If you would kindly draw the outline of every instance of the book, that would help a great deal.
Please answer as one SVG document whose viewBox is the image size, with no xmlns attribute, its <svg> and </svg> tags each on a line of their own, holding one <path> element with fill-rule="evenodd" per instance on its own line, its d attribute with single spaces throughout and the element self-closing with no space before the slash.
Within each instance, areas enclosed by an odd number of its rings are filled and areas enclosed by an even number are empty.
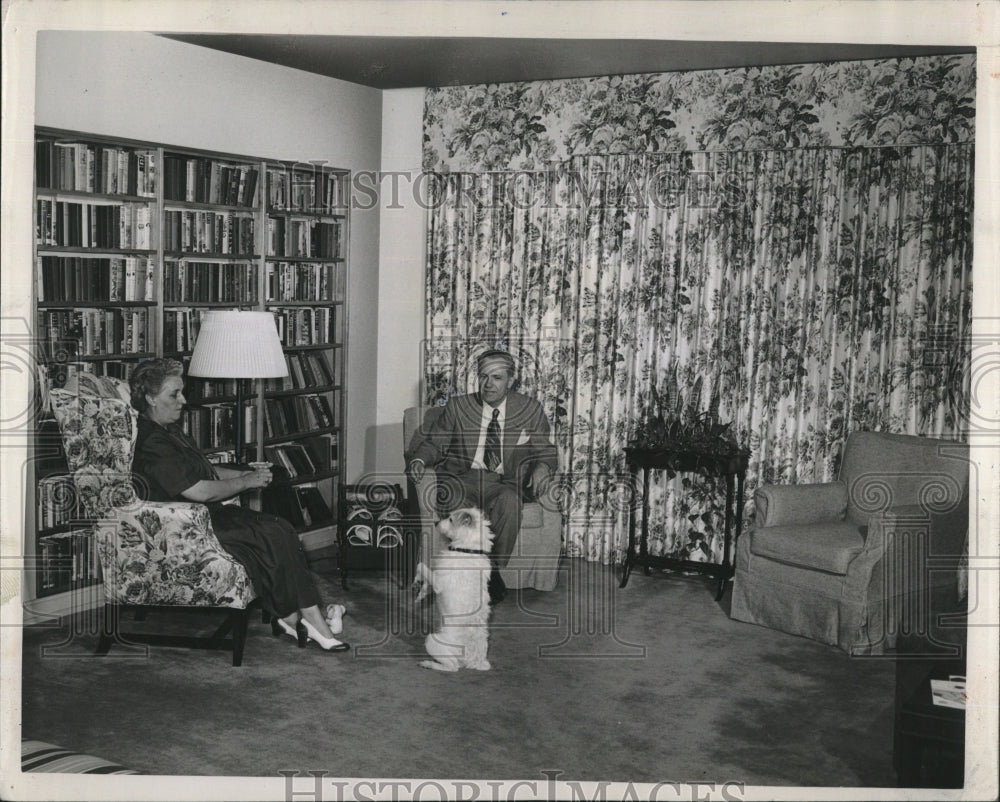
<svg viewBox="0 0 1000 802">
<path fill-rule="evenodd" d="M 931 679 L 930 683 L 933 705 L 965 710 L 967 705 L 966 678 L 961 676 L 953 675 L 946 680 L 940 679 Z"/>
<path fill-rule="evenodd" d="M 331 520 L 332 514 L 329 507 L 323 498 L 317 486 L 313 484 L 303 484 L 295 487 L 296 496 L 306 525 L 308 526 Z"/>
</svg>

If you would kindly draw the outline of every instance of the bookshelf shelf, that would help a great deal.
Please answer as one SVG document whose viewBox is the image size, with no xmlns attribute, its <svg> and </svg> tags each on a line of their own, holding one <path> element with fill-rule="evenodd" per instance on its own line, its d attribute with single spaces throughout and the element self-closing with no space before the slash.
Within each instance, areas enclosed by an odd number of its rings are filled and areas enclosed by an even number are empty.
<svg viewBox="0 0 1000 802">
<path fill-rule="evenodd" d="M 248 309 L 255 308 L 257 304 L 241 302 L 217 302 L 195 301 L 173 301 L 171 302 L 164 302 L 161 307 L 165 310 L 173 310 L 193 308 L 208 309 L 236 309 L 234 308 Z"/>
<path fill-rule="evenodd" d="M 78 246 L 37 245 L 36 254 L 54 254 L 87 256 L 118 255 L 127 256 L 131 255 L 142 256 L 152 256 L 156 254 L 156 250 L 132 248 L 86 248 Z"/>
<path fill-rule="evenodd" d="M 290 255 L 273 254 L 266 254 L 266 261 L 271 262 L 319 263 L 334 263 L 343 264 L 345 259 L 338 257 L 325 257 L 321 256 L 313 257 Z"/>
<path fill-rule="evenodd" d="M 318 299 L 309 301 L 299 300 L 267 300 L 264 304 L 267 308 L 274 307 L 303 307 L 334 306 L 343 305 L 346 301 L 340 300 Z"/>
<path fill-rule="evenodd" d="M 55 381 L 66 381 L 78 370 L 126 379 L 139 360 L 162 355 L 188 362 L 205 312 L 224 309 L 272 311 L 279 331 L 286 334 L 289 377 L 260 387 L 248 400 L 243 439 L 248 459 L 266 459 L 264 451 L 277 449 L 300 463 L 282 499 L 274 497 L 276 514 L 286 513 L 302 533 L 335 526 L 344 428 L 349 209 L 346 201 L 351 171 L 327 167 L 40 127 L 36 129 L 34 206 L 36 279 L 34 304 L 41 362 L 56 360 Z M 96 580 L 80 572 L 92 522 L 78 517 L 52 523 L 51 503 L 36 486 L 37 514 L 24 543 L 39 563 L 27 598 L 70 599 L 82 587 L 92 588 Z M 184 417 L 204 452 L 223 463 L 232 449 L 235 394 L 233 383 L 187 378 L 185 392 L 190 403 Z M 35 458 L 33 485 L 65 480 L 60 437 L 40 420 L 36 428 L 36 454 L 53 455 L 50 461 Z M 265 402 L 282 405 L 299 425 L 271 429 L 265 419 Z M 73 540 L 72 578 L 67 584 L 64 570 L 66 538 Z M 324 408 L 301 417 L 318 396 L 325 398 Z M 304 462 L 297 447 L 308 447 L 310 456 Z"/>
<path fill-rule="evenodd" d="M 135 360 L 152 358 L 156 356 L 155 352 L 147 351 L 141 352 L 130 352 L 120 353 L 98 354 L 74 355 L 71 359 L 72 362 L 84 362 L 91 363 L 114 362 L 124 360 Z"/>
<path fill-rule="evenodd" d="M 240 262 L 251 261 L 259 261 L 260 257 L 257 253 L 249 253 L 237 254 L 209 251 L 177 250 L 163 251 L 164 258 L 169 259 L 196 261 L 210 261 L 227 262 L 236 261 Z"/>
<path fill-rule="evenodd" d="M 312 386 L 305 388 L 282 390 L 269 390 L 264 393 L 265 398 L 272 398 L 292 396 L 298 396 L 305 392 L 314 393 L 324 393 L 331 392 L 342 389 L 340 385 L 332 384 L 320 386 Z"/>
<path fill-rule="evenodd" d="M 153 301 L 83 301 L 79 302 L 59 301 L 50 301 L 46 302 L 38 302 L 36 306 L 38 310 L 53 309 L 76 309 L 80 308 L 95 309 L 143 308 L 149 308 L 157 306 L 157 302 Z"/>
<path fill-rule="evenodd" d="M 341 213 L 314 213 L 303 211 L 296 211 L 273 209 L 269 209 L 266 214 L 270 217 L 293 218 L 297 219 L 304 218 L 308 218 L 326 221 L 341 221 L 346 219 L 346 215 Z"/>
<path fill-rule="evenodd" d="M 254 216 L 256 213 L 253 208 L 241 205 L 227 204 L 218 204 L 206 202 L 188 201 L 169 199 L 165 199 L 163 205 L 165 210 L 169 211 L 182 210 L 190 210 L 237 213 L 245 217 Z"/>
<path fill-rule="evenodd" d="M 295 441 L 302 438 L 317 435 L 338 433 L 341 427 L 335 426 L 330 427 L 291 432 L 278 436 L 266 438 L 264 442 L 266 446 L 276 445 Z"/>
<path fill-rule="evenodd" d="M 111 203 L 119 203 L 123 202 L 153 204 L 157 201 L 154 197 L 138 195 L 119 194 L 90 192 L 83 190 L 68 190 L 39 187 L 36 192 L 36 197 L 75 202 L 83 200 L 98 201 L 105 201 Z"/>
<path fill-rule="evenodd" d="M 287 345 L 283 346 L 286 352 L 293 351 L 305 351 L 326 350 L 330 350 L 342 348 L 344 344 L 338 343 L 329 342 L 325 343 L 292 345 Z"/>
</svg>

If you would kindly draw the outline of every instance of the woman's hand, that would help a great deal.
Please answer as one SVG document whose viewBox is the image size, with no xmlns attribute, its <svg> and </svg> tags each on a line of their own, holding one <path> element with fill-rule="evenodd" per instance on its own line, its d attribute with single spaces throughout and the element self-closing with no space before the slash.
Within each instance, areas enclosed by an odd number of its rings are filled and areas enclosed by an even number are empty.
<svg viewBox="0 0 1000 802">
<path fill-rule="evenodd" d="M 248 488 L 260 488 L 267 487 L 273 479 L 270 466 L 259 464 L 253 470 L 242 474 L 244 479 L 248 482 Z"/>
<path fill-rule="evenodd" d="M 201 480 L 180 493 L 187 500 L 204 503 L 227 500 L 247 490 L 262 488 L 268 486 L 272 480 L 271 471 L 269 467 L 259 467 L 250 471 L 241 471 L 230 469 L 220 472 L 222 478 L 211 480 Z"/>
</svg>

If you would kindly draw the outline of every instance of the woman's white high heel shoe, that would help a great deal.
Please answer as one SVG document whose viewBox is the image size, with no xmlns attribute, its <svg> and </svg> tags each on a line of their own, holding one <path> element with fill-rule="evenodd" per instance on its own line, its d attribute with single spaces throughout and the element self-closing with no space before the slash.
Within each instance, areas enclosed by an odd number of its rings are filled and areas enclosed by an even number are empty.
<svg viewBox="0 0 1000 802">
<path fill-rule="evenodd" d="M 329 604 L 326 609 L 326 620 L 331 631 L 335 635 L 339 635 L 343 630 L 343 617 L 347 612 L 345 606 L 340 604 Z"/>
<path fill-rule="evenodd" d="M 342 652 L 350 649 L 350 644 L 339 641 L 334 637 L 328 638 L 321 635 L 307 620 L 303 619 L 299 622 L 304 626 L 307 636 L 324 650 L 330 652 Z"/>
<path fill-rule="evenodd" d="M 296 639 L 299 648 L 304 648 L 306 644 L 306 639 L 305 632 L 297 624 L 294 628 L 282 619 L 274 616 L 271 620 L 272 633 L 279 638 L 282 633 L 286 634 Z"/>
</svg>

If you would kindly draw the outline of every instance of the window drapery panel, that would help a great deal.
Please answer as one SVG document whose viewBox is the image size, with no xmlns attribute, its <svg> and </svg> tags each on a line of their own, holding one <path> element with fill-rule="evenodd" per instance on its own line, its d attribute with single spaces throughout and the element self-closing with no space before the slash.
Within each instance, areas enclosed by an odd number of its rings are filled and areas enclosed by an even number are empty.
<svg viewBox="0 0 1000 802">
<path fill-rule="evenodd" d="M 655 394 L 665 406 L 712 410 L 752 452 L 746 498 L 763 482 L 827 481 L 835 476 L 845 435 L 856 429 L 870 429 L 965 439 L 971 305 L 973 146 L 969 144 L 862 149 L 807 149 L 576 157 L 549 171 L 437 175 L 432 183 L 427 269 L 426 401 L 434 404 L 475 387 L 474 354 L 486 347 L 507 347 L 519 359 L 523 390 L 539 398 L 552 422 L 564 472 L 559 488 L 567 514 L 567 553 L 606 563 L 622 556 L 628 511 L 632 498 L 622 453 Z M 651 488 L 650 553 L 713 561 L 721 560 L 724 493 L 708 478 L 654 475 Z"/>
</svg>

